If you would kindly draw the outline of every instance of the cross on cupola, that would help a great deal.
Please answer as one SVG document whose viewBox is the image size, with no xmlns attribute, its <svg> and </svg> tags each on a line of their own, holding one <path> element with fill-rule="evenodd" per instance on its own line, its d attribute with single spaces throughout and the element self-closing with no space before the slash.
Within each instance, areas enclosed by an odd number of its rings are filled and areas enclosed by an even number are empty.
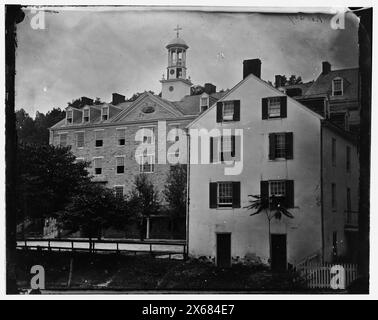
<svg viewBox="0 0 378 320">
<path fill-rule="evenodd" d="M 176 31 L 177 35 L 177 38 L 179 38 L 179 31 L 182 30 L 181 26 L 180 28 L 178 24 L 177 27 L 173 30 Z"/>
</svg>

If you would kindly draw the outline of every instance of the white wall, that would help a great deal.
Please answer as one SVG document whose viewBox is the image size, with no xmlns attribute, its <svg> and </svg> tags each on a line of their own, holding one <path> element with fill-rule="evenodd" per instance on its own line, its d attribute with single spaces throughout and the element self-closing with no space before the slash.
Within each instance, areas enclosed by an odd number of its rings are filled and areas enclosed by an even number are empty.
<svg viewBox="0 0 378 320">
<path fill-rule="evenodd" d="M 290 210 L 296 217 L 292 220 L 285 218 L 280 221 L 273 221 L 272 233 L 287 233 L 288 263 L 298 261 L 321 248 L 320 172 L 320 118 L 289 98 L 287 102 L 287 119 L 262 120 L 261 101 L 262 97 L 278 96 L 283 94 L 252 76 L 250 76 L 221 100 L 240 100 L 240 115 L 241 121 L 229 123 L 216 123 L 216 107 L 211 108 L 190 127 L 193 128 L 244 128 L 244 167 L 242 173 L 236 176 L 224 176 L 224 165 L 220 164 L 203 165 L 190 164 L 190 174 L 189 241 L 189 253 L 193 256 L 216 256 L 216 232 L 231 232 L 232 256 L 242 258 L 247 254 L 255 255 L 265 261 L 269 258 L 268 225 L 264 215 L 253 216 L 243 207 L 248 205 L 248 194 L 260 194 L 260 181 L 275 179 L 294 179 L 295 208 Z M 216 181 L 241 181 L 241 209 L 209 209 L 209 183 Z M 268 157 L 268 134 L 274 132 L 293 132 L 294 160 L 270 161 Z M 191 157 L 195 150 L 191 143 Z"/>
</svg>

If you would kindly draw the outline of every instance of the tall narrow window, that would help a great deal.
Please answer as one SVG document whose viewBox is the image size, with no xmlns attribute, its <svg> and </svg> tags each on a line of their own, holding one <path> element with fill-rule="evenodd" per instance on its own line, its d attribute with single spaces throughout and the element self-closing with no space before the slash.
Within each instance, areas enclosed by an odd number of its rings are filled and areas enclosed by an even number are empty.
<svg viewBox="0 0 378 320">
<path fill-rule="evenodd" d="M 89 108 L 85 108 L 87 109 L 83 109 L 83 121 L 84 123 L 89 122 L 90 118 L 89 119 L 90 115 L 90 111 Z"/>
<path fill-rule="evenodd" d="M 208 97 L 202 97 L 200 100 L 200 112 L 203 112 L 208 109 L 209 99 Z"/>
<path fill-rule="evenodd" d="M 280 97 L 273 97 L 268 99 L 268 116 L 269 118 L 273 118 L 280 117 L 281 115 L 281 102 Z"/>
<path fill-rule="evenodd" d="M 145 153 L 147 154 L 140 155 L 140 162 L 139 169 L 140 173 L 153 173 L 154 171 L 155 161 L 155 157 L 153 154 L 149 154 Z"/>
<path fill-rule="evenodd" d="M 152 127 L 148 127 L 150 128 L 143 128 L 143 143 L 150 144 L 154 144 L 155 141 L 154 136 L 154 128 Z"/>
<path fill-rule="evenodd" d="M 84 146 L 84 132 L 77 132 L 76 134 L 76 138 L 77 148 L 83 148 Z"/>
<path fill-rule="evenodd" d="M 234 116 L 234 106 L 233 101 L 225 101 L 223 105 L 223 120 L 226 121 L 232 121 Z"/>
<path fill-rule="evenodd" d="M 100 158 L 94 158 L 93 161 L 94 163 L 95 175 L 101 175 L 102 173 L 102 160 L 104 159 Z"/>
<path fill-rule="evenodd" d="M 124 173 L 125 165 L 125 157 L 123 156 L 117 156 L 116 159 L 116 170 L 117 174 L 121 174 Z"/>
<path fill-rule="evenodd" d="M 125 129 L 117 129 L 118 145 L 122 146 L 125 145 L 126 131 Z"/>
<path fill-rule="evenodd" d="M 332 183 L 331 188 L 332 189 L 331 192 L 331 200 L 332 204 L 331 202 L 332 208 L 334 210 L 336 210 L 337 206 L 336 193 L 336 184 L 334 183 Z"/>
<path fill-rule="evenodd" d="M 99 131 L 95 131 L 95 147 L 102 147 L 103 145 L 103 130 L 97 130 Z"/>
<path fill-rule="evenodd" d="M 351 164 L 351 150 L 350 146 L 347 146 L 346 149 L 346 171 L 349 172 L 350 172 Z"/>
<path fill-rule="evenodd" d="M 104 121 L 108 120 L 109 114 L 109 107 L 105 106 L 107 107 L 102 107 L 102 120 Z"/>
<path fill-rule="evenodd" d="M 66 118 L 67 124 L 72 124 L 73 122 L 73 111 L 71 110 L 67 110 L 67 114 Z"/>
<path fill-rule="evenodd" d="M 59 144 L 62 148 L 63 147 L 67 146 L 67 134 L 65 133 L 61 133 L 63 134 L 59 134 Z"/>
<path fill-rule="evenodd" d="M 341 78 L 337 78 L 332 81 L 332 95 L 335 96 L 339 96 L 343 95 L 343 80 Z"/>
<path fill-rule="evenodd" d="M 222 182 L 218 183 L 218 206 L 221 207 L 232 207 L 233 200 L 232 183 L 233 182 Z"/>
<path fill-rule="evenodd" d="M 332 138 L 332 152 L 331 150 L 332 154 L 332 166 L 336 166 L 336 139 L 334 138 Z"/>
</svg>

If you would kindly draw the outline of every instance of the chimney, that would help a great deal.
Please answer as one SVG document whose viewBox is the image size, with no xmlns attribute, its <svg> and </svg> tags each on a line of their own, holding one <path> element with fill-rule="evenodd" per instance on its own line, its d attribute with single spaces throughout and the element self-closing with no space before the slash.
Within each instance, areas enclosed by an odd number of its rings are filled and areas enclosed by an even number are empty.
<svg viewBox="0 0 378 320">
<path fill-rule="evenodd" d="M 244 60 L 243 63 L 243 79 L 250 75 L 250 74 L 254 74 L 256 77 L 260 78 L 261 76 L 261 60 L 259 59 L 251 59 L 247 60 Z"/>
<path fill-rule="evenodd" d="M 93 99 L 91 99 L 87 97 L 81 97 L 81 102 L 82 106 L 89 105 L 93 105 Z"/>
<path fill-rule="evenodd" d="M 210 95 L 211 94 L 216 92 L 216 86 L 212 85 L 214 84 L 209 83 L 205 83 L 204 88 L 204 92 L 205 92 Z"/>
<path fill-rule="evenodd" d="M 331 64 L 329 62 L 325 61 L 323 62 L 322 63 L 322 74 L 324 75 L 328 74 L 331 70 Z"/>
<path fill-rule="evenodd" d="M 278 88 L 284 86 L 283 80 L 281 75 L 275 75 L 275 88 Z"/>
<path fill-rule="evenodd" d="M 125 102 L 125 96 L 117 93 L 113 93 L 112 96 L 112 104 L 115 105 Z"/>
</svg>

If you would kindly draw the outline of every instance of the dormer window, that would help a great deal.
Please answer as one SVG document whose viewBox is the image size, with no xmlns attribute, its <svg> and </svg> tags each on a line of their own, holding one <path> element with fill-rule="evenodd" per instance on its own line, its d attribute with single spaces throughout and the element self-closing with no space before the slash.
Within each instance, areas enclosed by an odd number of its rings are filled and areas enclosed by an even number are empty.
<svg viewBox="0 0 378 320">
<path fill-rule="evenodd" d="M 332 95 L 335 96 L 342 96 L 343 94 L 343 79 L 341 78 L 334 78 L 332 82 Z"/>
<path fill-rule="evenodd" d="M 201 97 L 200 102 L 200 112 L 203 112 L 208 109 L 209 105 L 209 98 L 207 97 Z"/>
<path fill-rule="evenodd" d="M 108 120 L 109 116 L 109 107 L 105 106 L 107 107 L 103 107 L 102 110 L 102 120 L 104 121 Z"/>
<path fill-rule="evenodd" d="M 66 118 L 67 124 L 72 124 L 73 122 L 73 111 L 71 110 L 67 110 L 67 113 Z"/>
<path fill-rule="evenodd" d="M 86 123 L 90 121 L 90 112 L 89 108 L 85 108 L 87 109 L 83 109 L 83 123 Z"/>
</svg>

